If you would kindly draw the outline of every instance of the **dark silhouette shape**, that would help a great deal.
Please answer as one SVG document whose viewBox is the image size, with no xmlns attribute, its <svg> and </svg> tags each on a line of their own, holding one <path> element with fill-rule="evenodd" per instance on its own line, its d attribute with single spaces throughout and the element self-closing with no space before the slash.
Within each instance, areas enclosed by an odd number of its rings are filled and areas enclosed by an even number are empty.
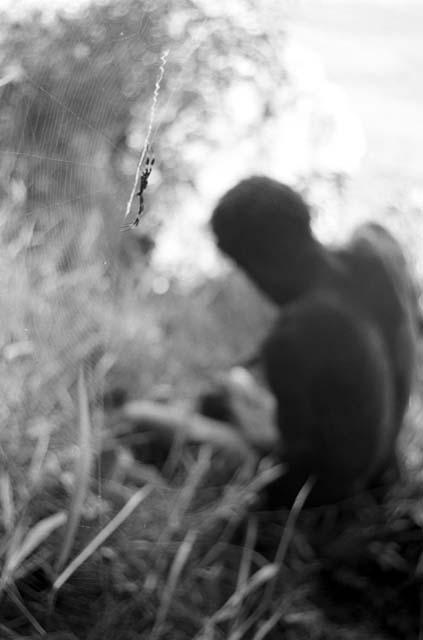
<svg viewBox="0 0 423 640">
<path fill-rule="evenodd" d="M 348 244 L 340 249 L 323 246 L 311 233 L 309 208 L 300 195 L 285 185 L 265 177 L 253 177 L 241 182 L 225 194 L 214 211 L 211 223 L 220 249 L 236 262 L 259 288 L 281 307 L 280 317 L 263 346 L 262 363 L 269 385 L 277 400 L 277 422 L 281 435 L 280 456 L 289 466 L 290 472 L 269 489 L 268 499 L 271 507 L 290 504 L 309 475 L 317 478 L 308 504 L 318 504 L 338 501 L 377 483 L 396 467 L 396 443 L 410 396 L 414 368 L 418 319 L 418 306 L 416 292 L 400 245 L 381 225 L 371 223 L 360 226 Z"/>
<path fill-rule="evenodd" d="M 216 387 L 201 394 L 197 400 L 196 410 L 202 415 L 215 420 L 232 424 L 236 424 L 236 417 L 233 412 L 229 390 L 223 385 L 216 385 Z"/>
</svg>

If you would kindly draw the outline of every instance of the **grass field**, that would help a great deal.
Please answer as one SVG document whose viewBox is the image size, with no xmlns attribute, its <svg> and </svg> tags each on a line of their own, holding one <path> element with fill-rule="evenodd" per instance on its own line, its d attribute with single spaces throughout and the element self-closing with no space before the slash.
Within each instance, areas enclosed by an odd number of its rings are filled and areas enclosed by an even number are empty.
<svg viewBox="0 0 423 640">
<path fill-rule="evenodd" d="M 19 189 L 1 208 L 0 295 L 2 301 L 0 369 L 2 395 L 0 399 L 0 640 L 275 640 L 322 640 L 328 638 L 354 640 L 417 640 L 422 634 L 421 588 L 422 562 L 422 486 L 421 389 L 417 386 L 401 444 L 408 476 L 384 498 L 369 492 L 343 504 L 302 512 L 301 495 L 294 509 L 268 513 L 260 510 L 260 491 L 278 469 L 274 459 L 263 461 L 257 469 L 211 447 L 188 444 L 177 438 L 169 444 L 128 424 L 119 405 L 126 397 L 178 402 L 190 407 L 221 372 L 249 356 L 271 326 L 275 312 L 241 275 L 231 273 L 187 287 L 175 277 L 164 277 L 139 256 L 112 278 L 108 265 L 121 267 L 116 256 L 105 255 L 95 242 L 102 212 L 96 208 L 89 225 L 75 200 L 77 259 L 72 269 L 60 261 L 50 233 L 20 220 Z M 419 76 L 423 61 L 420 29 L 423 10 L 418 3 L 309 1 L 296 7 L 294 34 L 323 58 L 328 78 L 345 89 L 366 130 L 368 153 L 348 192 L 346 207 L 374 212 L 394 226 L 416 257 L 420 250 L 421 202 L 419 198 L 422 90 Z"/>
</svg>

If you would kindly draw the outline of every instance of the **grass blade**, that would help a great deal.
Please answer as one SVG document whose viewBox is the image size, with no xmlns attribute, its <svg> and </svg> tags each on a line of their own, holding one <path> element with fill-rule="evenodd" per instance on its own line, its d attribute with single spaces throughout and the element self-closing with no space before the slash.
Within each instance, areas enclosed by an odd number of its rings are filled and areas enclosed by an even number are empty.
<svg viewBox="0 0 423 640">
<path fill-rule="evenodd" d="M 83 367 L 81 366 L 79 371 L 78 382 L 79 435 L 78 441 L 79 453 L 75 468 L 75 483 L 74 490 L 70 506 L 69 506 L 66 532 L 56 566 L 56 572 L 59 573 L 64 566 L 70 555 L 82 514 L 82 510 L 89 486 L 92 456 L 91 435 L 91 427 L 88 397 Z"/>
<path fill-rule="evenodd" d="M 142 501 L 144 501 L 154 488 L 150 486 L 146 486 L 135 493 L 118 513 L 97 535 L 67 567 L 56 579 L 53 585 L 53 591 L 56 593 L 71 576 L 115 531 L 132 513 L 139 505 Z"/>
<path fill-rule="evenodd" d="M 186 535 L 180 546 L 173 562 L 160 604 L 155 625 L 151 634 L 151 640 L 158 638 L 161 630 L 166 619 L 179 578 L 192 550 L 196 537 L 195 531 L 191 530 Z"/>
<path fill-rule="evenodd" d="M 29 557 L 51 534 L 55 530 L 66 523 L 66 513 L 61 511 L 40 521 L 30 529 L 20 545 L 10 553 L 5 563 L 0 582 L 0 591 L 10 582 L 15 572 L 25 559 Z"/>
</svg>

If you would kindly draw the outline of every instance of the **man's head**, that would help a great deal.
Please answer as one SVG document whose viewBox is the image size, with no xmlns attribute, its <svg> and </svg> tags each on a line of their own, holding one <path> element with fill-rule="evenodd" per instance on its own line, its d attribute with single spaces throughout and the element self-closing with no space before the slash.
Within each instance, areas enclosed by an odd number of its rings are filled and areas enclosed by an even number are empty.
<svg viewBox="0 0 423 640">
<path fill-rule="evenodd" d="M 266 177 L 254 176 L 240 182 L 223 196 L 214 210 L 211 221 L 211 225 L 220 249 L 240 266 L 255 283 L 276 302 L 281 303 L 295 297 L 297 288 L 304 279 L 304 256 L 309 253 L 315 242 L 311 234 L 309 208 L 300 195 L 289 187 L 275 180 Z"/>
</svg>

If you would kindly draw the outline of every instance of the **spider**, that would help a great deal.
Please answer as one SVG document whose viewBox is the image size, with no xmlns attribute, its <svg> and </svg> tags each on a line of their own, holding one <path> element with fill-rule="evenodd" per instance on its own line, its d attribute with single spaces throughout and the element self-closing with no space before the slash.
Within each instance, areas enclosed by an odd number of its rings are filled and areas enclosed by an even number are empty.
<svg viewBox="0 0 423 640">
<path fill-rule="evenodd" d="M 154 165 L 155 163 L 155 158 L 152 154 L 151 156 L 147 155 L 145 163 L 145 167 L 141 175 L 140 180 L 139 190 L 136 194 L 139 198 L 139 205 L 137 214 L 134 220 L 130 223 L 121 227 L 122 230 L 126 230 L 136 228 L 139 224 L 144 211 L 144 205 L 143 194 L 148 185 L 148 181 Z"/>
</svg>

